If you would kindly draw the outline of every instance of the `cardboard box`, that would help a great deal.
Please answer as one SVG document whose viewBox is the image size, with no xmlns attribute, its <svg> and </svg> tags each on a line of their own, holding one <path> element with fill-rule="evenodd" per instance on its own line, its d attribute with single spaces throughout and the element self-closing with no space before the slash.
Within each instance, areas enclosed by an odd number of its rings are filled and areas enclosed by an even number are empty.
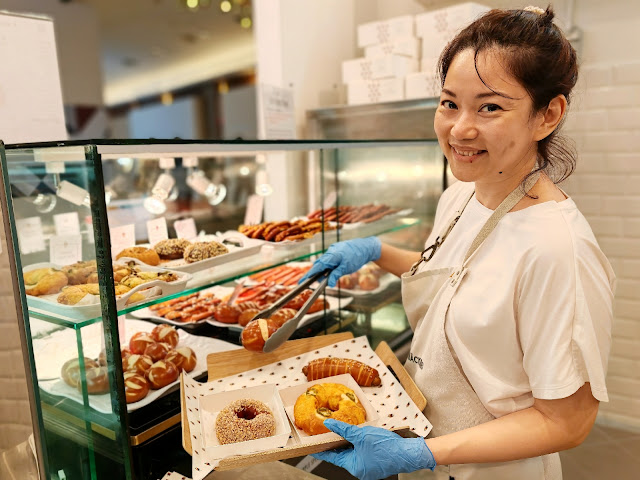
<svg viewBox="0 0 640 480">
<path fill-rule="evenodd" d="M 404 56 L 396 55 L 385 55 L 385 56 L 374 58 L 359 58 L 342 62 L 342 75 L 343 83 L 347 84 L 352 82 L 390 78 L 404 77 L 408 74 L 418 71 L 418 60 Z"/>
<path fill-rule="evenodd" d="M 407 76 L 405 80 L 405 99 L 411 99 L 426 98 L 439 97 L 441 88 L 440 84 L 435 74 L 431 74 L 424 72 L 419 72 Z"/>
<path fill-rule="evenodd" d="M 271 383 L 257 386 L 227 391 L 199 397 L 199 406 L 202 420 L 201 425 L 201 433 L 204 440 L 203 444 L 206 451 L 213 452 L 215 458 L 223 458 L 234 454 L 241 455 L 270 450 L 274 448 L 282 447 L 286 445 L 292 432 L 277 387 Z M 249 398 L 261 401 L 269 407 L 274 415 L 276 426 L 275 434 L 270 437 L 229 444 L 220 444 L 217 438 L 215 427 L 217 417 L 221 410 L 234 401 L 245 398 Z"/>
<path fill-rule="evenodd" d="M 411 14 L 404 16 L 396 17 L 383 21 L 379 21 L 362 24 L 357 27 L 357 35 L 358 47 L 362 48 L 372 45 L 387 43 L 393 40 L 408 36 L 413 36 L 414 32 L 414 18 Z"/>
<path fill-rule="evenodd" d="M 426 58 L 430 59 L 433 58 L 438 59 L 444 49 L 452 38 L 448 39 L 434 35 L 429 36 L 421 38 L 421 58 Z"/>
<path fill-rule="evenodd" d="M 417 37 L 423 37 L 427 38 L 435 35 L 448 41 L 452 38 L 463 28 L 490 9 L 491 8 L 474 2 L 467 2 L 448 7 L 435 10 L 416 15 L 415 20 L 415 29 Z"/>
<path fill-rule="evenodd" d="M 365 58 L 374 58 L 382 56 L 395 54 L 412 58 L 420 59 L 420 40 L 416 37 L 406 37 L 386 43 L 375 45 L 365 47 Z"/>
<path fill-rule="evenodd" d="M 353 105 L 404 100 L 404 78 L 392 78 L 390 79 L 372 80 L 368 81 L 352 82 L 347 85 L 347 105 Z"/>
</svg>

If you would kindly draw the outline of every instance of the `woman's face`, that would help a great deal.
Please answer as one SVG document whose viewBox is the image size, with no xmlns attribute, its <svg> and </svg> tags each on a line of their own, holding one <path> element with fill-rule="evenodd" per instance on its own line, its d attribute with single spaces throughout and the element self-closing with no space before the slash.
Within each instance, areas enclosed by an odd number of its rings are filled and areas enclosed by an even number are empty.
<svg viewBox="0 0 640 480">
<path fill-rule="evenodd" d="M 500 53 L 493 50 L 479 53 L 477 60 L 478 71 L 487 85 L 483 83 L 476 72 L 473 49 L 465 49 L 455 56 L 447 73 L 434 122 L 435 129 L 441 148 L 449 162 L 454 176 L 463 181 L 489 184 L 499 182 L 532 168 L 537 152 L 537 144 L 534 138 L 534 119 L 531 115 L 532 102 L 526 90 L 502 67 Z M 495 94 L 488 86 L 502 95 Z"/>
</svg>

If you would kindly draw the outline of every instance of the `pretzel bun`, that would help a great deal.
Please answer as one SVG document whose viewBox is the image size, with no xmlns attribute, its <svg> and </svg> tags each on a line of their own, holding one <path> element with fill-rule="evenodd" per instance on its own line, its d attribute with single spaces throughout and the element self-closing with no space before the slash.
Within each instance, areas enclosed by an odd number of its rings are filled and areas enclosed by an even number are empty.
<svg viewBox="0 0 640 480">
<path fill-rule="evenodd" d="M 183 346 L 170 351 L 165 358 L 165 362 L 169 362 L 174 364 L 178 370 L 178 371 L 183 370 L 186 372 L 191 372 L 195 367 L 197 362 L 197 358 L 194 352 L 190 347 Z"/>
<path fill-rule="evenodd" d="M 373 290 L 379 287 L 379 282 L 378 278 L 375 274 L 371 273 L 366 273 L 359 276 L 358 285 L 362 291 L 363 290 L 368 291 Z"/>
<path fill-rule="evenodd" d="M 130 247 L 122 250 L 115 258 L 118 259 L 125 257 L 137 259 L 144 263 L 148 265 L 155 266 L 159 265 L 160 261 L 160 257 L 156 251 L 152 249 L 143 247 Z"/>
<path fill-rule="evenodd" d="M 224 304 L 220 304 L 214 308 L 213 313 L 216 320 L 223 323 L 233 324 L 238 323 L 238 319 L 241 313 L 239 309 L 232 305 Z"/>
<path fill-rule="evenodd" d="M 175 348 L 179 342 L 179 334 L 173 326 L 165 324 L 157 325 L 151 332 L 151 337 L 157 342 L 167 343 L 171 348 Z"/>
<path fill-rule="evenodd" d="M 289 320 L 295 316 L 297 312 L 295 309 L 287 308 L 282 308 L 269 317 L 269 318 L 275 322 L 278 328 L 280 327 Z"/>
<path fill-rule="evenodd" d="M 109 382 L 107 370 L 107 367 L 103 367 L 97 366 L 86 371 L 86 385 L 88 394 L 101 394 L 109 392 Z M 82 392 L 82 384 L 80 381 L 77 386 L 78 391 Z"/>
<path fill-rule="evenodd" d="M 80 367 L 78 358 L 72 358 L 64 363 L 61 369 L 61 376 L 64 382 L 71 387 L 76 388 L 80 382 Z M 85 372 L 93 368 L 98 368 L 100 365 L 95 361 L 84 356 L 84 362 Z"/>
<path fill-rule="evenodd" d="M 324 310 L 324 309 L 328 309 L 330 308 L 328 302 L 323 298 L 317 298 L 310 307 L 307 311 L 307 314 L 309 314 Z"/>
<path fill-rule="evenodd" d="M 155 342 L 149 345 L 145 348 L 144 355 L 150 356 L 154 363 L 155 362 L 164 359 L 171 349 L 172 349 L 169 344 L 161 342 Z"/>
<path fill-rule="evenodd" d="M 342 289 L 352 289 L 354 288 L 356 283 L 351 275 L 346 275 L 341 277 L 340 277 L 338 281 L 338 286 Z"/>
<path fill-rule="evenodd" d="M 168 385 L 178 379 L 179 371 L 173 363 L 161 360 L 152 365 L 147 372 L 146 377 L 149 382 L 152 389 L 158 389 Z"/>
<path fill-rule="evenodd" d="M 241 337 L 242 344 L 246 350 L 261 352 L 266 341 L 278 328 L 275 322 L 270 319 L 261 319 L 252 321 L 246 326 L 242 332 Z"/>
<path fill-rule="evenodd" d="M 132 371 L 124 372 L 124 385 L 126 402 L 131 403 L 139 401 L 146 397 L 150 389 L 149 383 L 144 376 Z"/>
<path fill-rule="evenodd" d="M 239 315 L 238 320 L 238 324 L 243 327 L 247 325 L 260 311 L 260 310 L 256 308 L 252 308 L 244 311 Z"/>
<path fill-rule="evenodd" d="M 153 360 L 147 355 L 132 354 L 127 357 L 123 360 L 123 371 L 134 371 L 144 376 L 146 373 L 153 364 Z"/>
<path fill-rule="evenodd" d="M 152 344 L 156 341 L 149 333 L 145 332 L 136 332 L 131 338 L 129 343 L 129 347 L 130 351 L 134 354 L 143 354 L 148 345 Z"/>
<path fill-rule="evenodd" d="M 102 350 L 99 355 L 98 358 L 98 362 L 100 366 L 107 366 L 106 351 Z M 128 347 L 124 347 L 121 351 L 121 359 L 123 360 L 127 357 L 131 355 L 131 353 Z"/>
</svg>

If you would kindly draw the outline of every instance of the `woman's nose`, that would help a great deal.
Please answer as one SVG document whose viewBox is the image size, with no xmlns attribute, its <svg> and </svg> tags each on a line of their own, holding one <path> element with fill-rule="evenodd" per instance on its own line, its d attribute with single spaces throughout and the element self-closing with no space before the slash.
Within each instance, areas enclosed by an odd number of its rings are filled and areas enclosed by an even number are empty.
<svg viewBox="0 0 640 480">
<path fill-rule="evenodd" d="M 461 112 L 457 117 L 454 122 L 454 124 L 451 129 L 451 135 L 458 140 L 471 139 L 477 137 L 477 129 L 475 123 L 475 117 L 472 112 Z"/>
</svg>

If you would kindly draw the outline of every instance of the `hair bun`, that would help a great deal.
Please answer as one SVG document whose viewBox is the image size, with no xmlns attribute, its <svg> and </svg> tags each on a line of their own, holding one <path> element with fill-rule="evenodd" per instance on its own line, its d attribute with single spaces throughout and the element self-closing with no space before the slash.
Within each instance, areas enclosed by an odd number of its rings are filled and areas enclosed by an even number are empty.
<svg viewBox="0 0 640 480">
<path fill-rule="evenodd" d="M 555 16 L 555 14 L 551 6 L 548 6 L 546 10 L 539 7 L 533 6 L 527 6 L 522 10 L 532 13 L 536 14 L 542 20 L 543 24 L 548 25 L 552 23 Z"/>
<path fill-rule="evenodd" d="M 541 8 L 534 6 L 528 6 L 523 9 L 523 10 L 538 14 L 539 15 L 543 15 L 545 14 L 545 10 Z"/>
</svg>

